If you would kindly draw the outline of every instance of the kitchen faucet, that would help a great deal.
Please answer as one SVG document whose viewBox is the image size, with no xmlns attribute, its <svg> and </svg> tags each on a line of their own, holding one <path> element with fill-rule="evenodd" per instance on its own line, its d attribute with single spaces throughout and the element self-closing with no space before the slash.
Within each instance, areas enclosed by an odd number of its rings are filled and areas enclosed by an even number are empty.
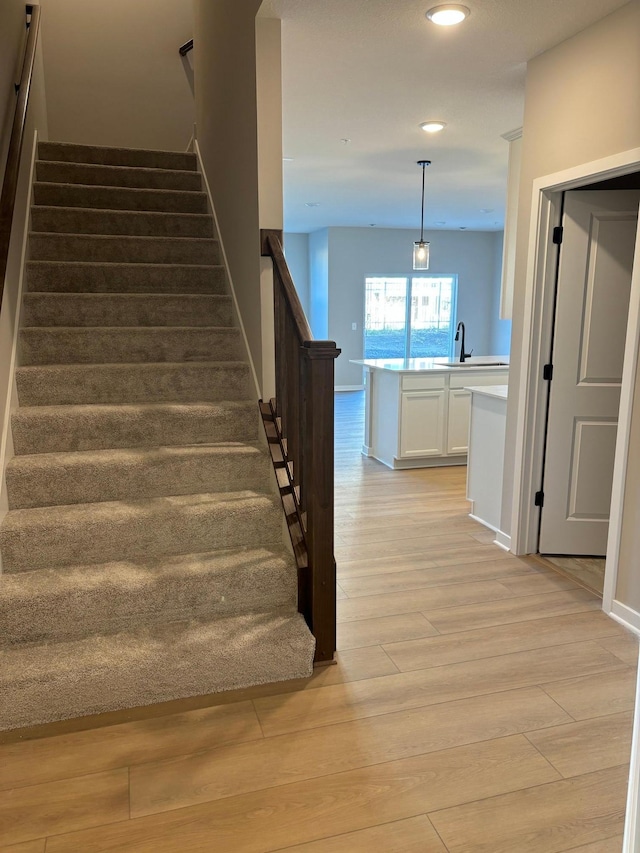
<svg viewBox="0 0 640 853">
<path fill-rule="evenodd" d="M 460 355 L 460 362 L 466 362 L 464 361 L 472 355 L 473 349 L 466 353 L 465 350 L 465 327 L 464 322 L 460 321 L 457 326 L 455 338 L 454 340 L 456 341 L 460 340 L 460 330 L 462 330 L 461 340 Z"/>
</svg>

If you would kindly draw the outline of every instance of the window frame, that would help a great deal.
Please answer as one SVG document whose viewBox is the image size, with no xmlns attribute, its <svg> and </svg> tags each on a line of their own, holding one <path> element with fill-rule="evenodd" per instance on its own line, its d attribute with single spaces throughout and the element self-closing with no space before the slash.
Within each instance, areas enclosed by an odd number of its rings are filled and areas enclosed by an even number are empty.
<svg viewBox="0 0 640 853">
<path fill-rule="evenodd" d="M 364 279 L 364 295 L 362 333 L 363 358 L 366 358 L 366 337 L 367 329 L 366 324 L 367 306 L 366 297 L 368 280 L 377 278 L 389 280 L 396 279 L 404 279 L 407 283 L 407 290 L 405 302 L 405 336 L 404 359 L 410 359 L 412 330 L 411 317 L 413 286 L 413 279 L 443 279 L 447 278 L 452 280 L 451 310 L 451 327 L 448 356 L 432 356 L 435 358 L 448 358 L 452 360 L 455 355 L 455 330 L 457 317 L 458 273 L 431 273 L 427 271 L 413 271 L 405 273 L 396 272 L 391 274 L 377 273 L 368 273 Z M 431 356 L 417 356 L 417 358 L 426 358 Z"/>
</svg>

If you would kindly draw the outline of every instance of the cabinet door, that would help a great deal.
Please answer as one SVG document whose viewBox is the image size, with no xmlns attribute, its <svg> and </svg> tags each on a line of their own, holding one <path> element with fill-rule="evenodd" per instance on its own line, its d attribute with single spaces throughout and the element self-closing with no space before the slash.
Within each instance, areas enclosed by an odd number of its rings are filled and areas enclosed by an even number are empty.
<svg viewBox="0 0 640 853">
<path fill-rule="evenodd" d="M 439 456 L 444 454 L 445 390 L 434 390 L 430 391 L 402 392 L 400 448 L 400 458 Z"/>
<path fill-rule="evenodd" d="M 461 389 L 449 390 L 447 445 L 447 454 L 466 454 L 468 450 L 469 421 L 470 411 L 471 392 Z"/>
</svg>

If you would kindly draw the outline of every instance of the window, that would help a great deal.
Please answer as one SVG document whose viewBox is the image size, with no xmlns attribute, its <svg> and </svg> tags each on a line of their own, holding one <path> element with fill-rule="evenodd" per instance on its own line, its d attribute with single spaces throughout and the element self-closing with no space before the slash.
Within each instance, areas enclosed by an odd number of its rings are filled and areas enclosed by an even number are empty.
<svg viewBox="0 0 640 853">
<path fill-rule="evenodd" d="M 453 341 L 457 276 L 416 275 L 412 276 L 379 276 L 366 278 L 365 289 L 364 358 L 400 358 L 449 357 L 453 356 L 454 345 Z"/>
</svg>

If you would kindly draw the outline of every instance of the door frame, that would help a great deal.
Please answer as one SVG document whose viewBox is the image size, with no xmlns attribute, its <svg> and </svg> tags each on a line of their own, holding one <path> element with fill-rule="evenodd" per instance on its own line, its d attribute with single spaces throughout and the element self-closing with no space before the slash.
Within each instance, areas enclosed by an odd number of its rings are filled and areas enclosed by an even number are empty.
<svg viewBox="0 0 640 853">
<path fill-rule="evenodd" d="M 545 426 L 547 414 L 547 387 L 540 379 L 551 350 L 555 283 L 559 247 L 553 243 L 553 228 L 561 224 L 562 192 L 581 187 L 596 180 L 618 177 L 640 170 L 640 147 L 536 179 L 533 183 L 531 219 L 525 289 L 523 324 L 516 418 L 516 441 L 514 461 L 513 490 L 514 499 L 511 520 L 511 551 L 516 554 L 537 553 L 540 509 L 534 505 L 534 497 L 540 486 L 543 463 Z M 615 461 L 607 564 L 606 571 L 610 578 L 617 575 L 622 506 L 630 435 L 631 415 L 638 347 L 640 343 L 640 272 L 637 245 L 632 283 Z"/>
<path fill-rule="evenodd" d="M 533 183 L 522 336 L 517 405 L 510 549 L 516 554 L 534 553 L 537 549 L 540 510 L 534 504 L 534 496 L 540 484 L 543 462 L 547 397 L 546 383 L 540 382 L 541 372 L 551 348 L 553 301 L 558 251 L 553 242 L 553 227 L 560 224 L 563 191 L 579 188 L 595 180 L 622 176 L 640 170 L 640 148 L 635 148 L 618 154 L 536 179 Z M 626 481 L 634 389 L 639 362 L 640 332 L 640 241 L 636 241 L 620 400 L 603 601 L 603 611 L 640 637 L 640 620 L 635 612 L 615 599 L 622 523 L 622 511 Z M 640 668 L 638 676 L 623 846 L 623 853 L 640 850 Z"/>
</svg>

